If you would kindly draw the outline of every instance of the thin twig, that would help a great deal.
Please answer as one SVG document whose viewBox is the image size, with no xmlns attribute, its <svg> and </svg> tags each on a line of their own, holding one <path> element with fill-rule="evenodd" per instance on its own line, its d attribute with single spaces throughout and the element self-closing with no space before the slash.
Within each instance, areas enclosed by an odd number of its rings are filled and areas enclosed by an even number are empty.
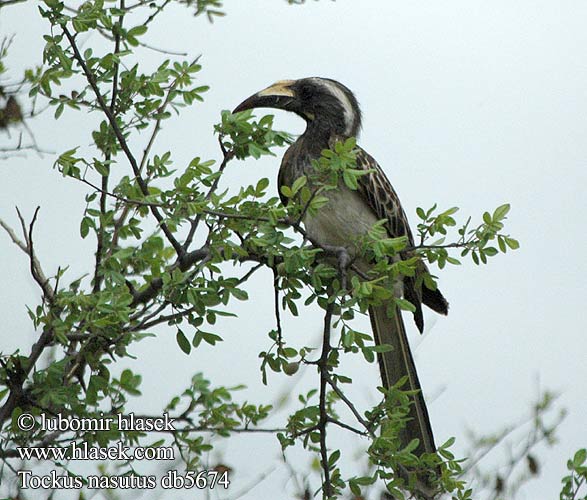
<svg viewBox="0 0 587 500">
<path fill-rule="evenodd" d="M 139 171 L 142 173 L 148 160 L 149 154 L 161 129 L 162 116 L 172 100 L 174 92 L 183 74 L 182 74 L 175 79 L 174 80 L 167 90 L 165 100 L 159 108 L 158 111 L 159 116 L 155 122 L 154 127 L 144 151 L 140 162 Z M 199 54 L 190 64 L 191 66 L 197 63 L 201 57 Z"/>
<path fill-rule="evenodd" d="M 26 362 L 20 363 L 20 369 L 12 375 L 16 378 L 10 386 L 10 393 L 4 404 L 0 409 L 0 428 L 11 415 L 14 408 L 20 404 L 24 395 L 23 387 L 30 373 L 34 370 L 36 363 L 48 345 L 52 342 L 54 334 L 52 326 L 49 322 L 45 327 L 37 342 L 32 347 Z M 15 244 L 29 256 L 30 266 L 33 277 L 42 289 L 44 299 L 51 307 L 54 302 L 54 291 L 49 285 L 34 251 L 33 238 L 33 231 L 40 207 L 37 208 L 28 229 L 20 212 L 17 207 L 17 212 L 23 231 L 25 243 L 19 240 L 13 230 L 0 219 L 0 224 L 7 232 Z M 57 307 L 51 311 L 53 316 L 58 317 L 61 310 Z"/>
<path fill-rule="evenodd" d="M 24 2 L 25 0 L 1 0 L 0 3 L 0 9 L 6 6 L 12 5 Z"/>
<path fill-rule="evenodd" d="M 345 429 L 362 436 L 368 436 L 368 431 L 361 431 L 343 422 L 333 418 L 329 417 L 328 420 L 331 423 Z"/>
<path fill-rule="evenodd" d="M 369 435 L 374 436 L 374 434 L 370 424 L 363 418 L 354 405 L 346 396 L 336 383 L 332 378 L 333 377 L 327 376 L 327 381 L 334 391 L 339 397 L 347 406 L 353 414 L 357 420 L 366 430 Z"/>
<path fill-rule="evenodd" d="M 31 222 L 27 230 L 22 215 L 17 207 L 16 209 L 21 225 L 26 243 L 26 249 L 25 251 L 29 257 L 31 274 L 36 282 L 42 290 L 44 299 L 47 303 L 52 303 L 54 298 L 54 290 L 49 285 L 49 281 L 46 277 L 36 256 L 34 251 L 33 240 L 33 231 L 35 222 L 36 222 L 40 207 L 38 206 L 35 211 Z"/>
<path fill-rule="evenodd" d="M 274 297 L 274 310 L 276 321 L 277 339 L 277 343 L 280 348 L 282 345 L 282 333 L 281 318 L 279 300 L 278 274 L 275 267 L 273 269 L 274 281 L 273 279 Z"/>
<path fill-rule="evenodd" d="M 50 343 L 53 339 L 53 330 L 51 326 L 47 325 L 36 343 L 32 347 L 29 355 L 19 376 L 18 384 L 10 388 L 10 393 L 5 403 L 0 410 L 0 428 L 8 418 L 10 418 L 15 407 L 18 406 L 23 395 L 23 386 L 28 376 L 33 370 L 37 362 L 44 350 Z"/>
<path fill-rule="evenodd" d="M 152 13 L 146 20 L 142 25 L 146 26 L 152 22 L 157 15 L 161 13 L 170 2 L 172 0 L 165 0 L 161 6 L 157 6 L 155 12 Z"/>
<path fill-rule="evenodd" d="M 6 222 L 1 219 L 0 220 L 0 225 L 7 233 L 11 239 L 23 252 L 28 254 L 28 249 L 26 245 L 18 238 L 15 232 Z"/>
<path fill-rule="evenodd" d="M 134 200 L 127 198 L 123 197 L 112 192 L 106 191 L 104 189 L 97 186 L 83 177 L 78 178 L 73 178 L 91 187 L 106 196 L 108 196 L 129 205 L 144 206 L 149 207 L 153 206 L 158 207 L 163 207 L 163 205 L 158 203 L 147 202 L 139 200 Z"/>
<path fill-rule="evenodd" d="M 193 266 L 197 262 L 203 261 L 205 259 L 209 258 L 210 252 L 208 247 L 204 246 L 185 255 L 183 259 L 170 266 L 167 272 L 171 272 L 175 269 L 179 269 L 185 271 Z M 131 292 L 133 296 L 133 301 L 130 307 L 134 307 L 139 304 L 147 302 L 155 297 L 163 285 L 163 280 L 159 277 L 154 277 L 145 289 L 135 292 Z"/>
<path fill-rule="evenodd" d="M 234 158 L 234 152 L 226 149 L 222 141 L 223 137 L 219 135 L 219 144 L 224 157 L 218 170 L 217 175 L 204 199 L 206 201 L 208 201 L 216 190 L 218 186 L 221 177 L 230 160 Z M 191 225 L 189 233 L 183 246 L 183 250 L 187 251 L 192 242 L 198 226 L 201 220 L 201 212 L 191 221 Z"/>
<path fill-rule="evenodd" d="M 97 238 L 97 245 L 95 257 L 94 282 L 93 291 L 95 293 L 99 291 L 102 283 L 101 267 L 104 250 L 106 231 L 104 226 L 105 222 L 105 216 L 107 209 L 107 199 L 109 176 L 109 165 L 112 155 L 111 149 L 105 153 L 105 161 L 108 170 L 102 176 L 101 182 L 100 211 L 101 215 Z M 120 60 L 115 57 L 114 72 L 112 79 L 111 96 L 109 110 L 112 115 L 116 117 L 116 102 L 118 91 Z M 124 17 L 124 0 L 120 0 L 119 7 L 123 13 L 118 17 L 118 22 L 113 26 L 114 36 L 114 55 L 116 56 L 120 51 L 121 34 Z"/>
<path fill-rule="evenodd" d="M 82 69 L 97 99 L 102 111 L 106 116 L 119 144 L 130 164 L 140 189 L 144 196 L 149 196 L 149 188 L 142 176 L 135 158 L 130 149 L 122 131 L 115 117 L 106 103 L 101 93 L 94 75 L 88 67 L 76 44 L 75 39 L 65 24 L 62 30 L 69 42 L 74 54 L 75 59 Z M 165 222 L 163 217 L 156 207 L 150 206 L 151 212 L 158 222 L 167 239 L 176 251 L 178 257 L 182 257 L 185 253 L 181 245 L 174 236 Z"/>
<path fill-rule="evenodd" d="M 162 323 L 179 319 L 192 313 L 195 311 L 195 307 L 192 307 L 176 313 L 166 315 L 162 315 L 150 321 L 144 321 L 135 326 L 128 329 L 128 331 L 133 331 L 146 330 L 152 327 Z"/>
</svg>

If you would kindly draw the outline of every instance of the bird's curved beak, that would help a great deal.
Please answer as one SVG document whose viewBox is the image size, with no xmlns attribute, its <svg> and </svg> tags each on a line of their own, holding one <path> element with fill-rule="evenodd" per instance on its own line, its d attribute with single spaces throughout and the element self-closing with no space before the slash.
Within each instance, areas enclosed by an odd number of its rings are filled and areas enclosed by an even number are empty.
<svg viewBox="0 0 587 500">
<path fill-rule="evenodd" d="M 280 81 L 261 91 L 249 97 L 234 109 L 232 113 L 236 113 L 250 109 L 262 107 L 266 108 L 287 109 L 290 104 L 295 100 L 295 93 L 292 88 L 293 80 Z"/>
</svg>

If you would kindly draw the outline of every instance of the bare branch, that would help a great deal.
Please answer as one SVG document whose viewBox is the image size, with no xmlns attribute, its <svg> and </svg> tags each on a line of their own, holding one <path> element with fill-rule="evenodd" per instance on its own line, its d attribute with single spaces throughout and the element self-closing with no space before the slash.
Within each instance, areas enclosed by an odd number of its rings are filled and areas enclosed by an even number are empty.
<svg viewBox="0 0 587 500">
<path fill-rule="evenodd" d="M 1 0 L 0 3 L 0 9 L 7 6 L 16 4 L 21 3 L 27 1 L 25 0 Z"/>
<path fill-rule="evenodd" d="M 329 374 L 328 373 L 327 381 L 334 391 L 339 397 L 347 406 L 353 414 L 357 420 L 366 430 L 369 435 L 374 436 L 371 426 L 361 415 L 358 411 L 354 405 L 346 396 Z"/>
<path fill-rule="evenodd" d="M 40 207 L 36 208 L 32 221 L 27 229 L 22 215 L 17 207 L 16 209 L 21 225 L 26 244 L 24 244 L 17 239 L 13 232 L 5 223 L 0 221 L 2 225 L 14 241 L 29 257 L 31 274 L 36 283 L 39 285 L 43 293 L 44 298 L 48 303 L 52 303 L 54 298 L 54 291 L 49 285 L 49 281 L 46 277 L 38 260 L 35 254 L 33 244 L 33 230 L 38 214 Z"/>
<path fill-rule="evenodd" d="M 327 421 L 331 423 L 345 429 L 362 436 L 367 436 L 369 435 L 368 431 L 361 431 L 343 422 L 333 418 L 329 417 Z"/>
<path fill-rule="evenodd" d="M 13 242 L 24 252 L 28 254 L 28 250 L 27 245 L 20 240 L 17 236 L 15 232 L 6 222 L 1 219 L 0 220 L 0 225 L 7 233 Z"/>
</svg>

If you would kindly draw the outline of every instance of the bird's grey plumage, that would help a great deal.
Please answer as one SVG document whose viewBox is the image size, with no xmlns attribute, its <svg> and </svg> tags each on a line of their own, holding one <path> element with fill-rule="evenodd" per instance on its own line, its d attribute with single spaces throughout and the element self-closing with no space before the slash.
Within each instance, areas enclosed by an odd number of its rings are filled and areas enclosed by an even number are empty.
<svg viewBox="0 0 587 500">
<path fill-rule="evenodd" d="M 292 111 L 306 120 L 307 129 L 283 156 L 278 178 L 279 186 L 290 186 L 303 174 L 310 178 L 313 171 L 312 160 L 318 159 L 324 149 L 333 149 L 336 142 L 358 135 L 361 124 L 361 112 L 356 98 L 348 88 L 336 81 L 322 78 L 307 78 L 279 82 L 244 101 L 235 111 L 258 107 L 272 107 Z M 306 213 L 303 222 L 309 237 L 323 245 L 345 247 L 354 258 L 357 254 L 357 242 L 378 220 L 385 219 L 389 237 L 407 236 L 409 248 L 414 242 L 407 218 L 394 189 L 378 163 L 367 152 L 358 148 L 357 167 L 370 172 L 360 177 L 358 190 L 350 190 L 342 181 L 337 189 L 321 192 L 330 200 L 315 213 Z M 436 452 L 435 444 L 428 414 L 401 314 L 392 301 L 369 308 L 375 343 L 392 345 L 392 350 L 379 354 L 378 359 L 384 387 L 389 388 L 397 383 L 400 378 L 407 376 L 406 389 L 416 391 L 410 411 L 410 419 L 400 437 L 404 447 L 415 437 L 420 441 L 415 453 Z M 399 292 L 415 306 L 414 319 L 419 331 L 423 330 L 422 302 L 441 314 L 447 314 L 448 304 L 440 292 L 418 285 L 415 277 L 404 277 Z M 416 275 L 427 272 L 426 263 L 419 261 Z M 354 263 L 367 271 L 372 263 L 359 260 Z M 400 257 L 405 258 L 411 256 L 408 250 Z"/>
</svg>

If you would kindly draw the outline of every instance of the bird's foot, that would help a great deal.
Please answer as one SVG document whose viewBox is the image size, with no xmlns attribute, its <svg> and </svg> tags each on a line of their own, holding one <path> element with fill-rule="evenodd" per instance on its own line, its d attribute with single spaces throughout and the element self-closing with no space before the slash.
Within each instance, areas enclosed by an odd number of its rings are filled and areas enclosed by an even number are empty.
<svg viewBox="0 0 587 500">
<path fill-rule="evenodd" d="M 325 252 L 334 256 L 337 260 L 337 268 L 339 273 L 339 277 L 341 282 L 341 289 L 346 291 L 347 287 L 347 278 L 348 270 L 352 263 L 352 259 L 347 248 L 342 246 L 325 245 L 321 245 L 321 247 Z"/>
</svg>

